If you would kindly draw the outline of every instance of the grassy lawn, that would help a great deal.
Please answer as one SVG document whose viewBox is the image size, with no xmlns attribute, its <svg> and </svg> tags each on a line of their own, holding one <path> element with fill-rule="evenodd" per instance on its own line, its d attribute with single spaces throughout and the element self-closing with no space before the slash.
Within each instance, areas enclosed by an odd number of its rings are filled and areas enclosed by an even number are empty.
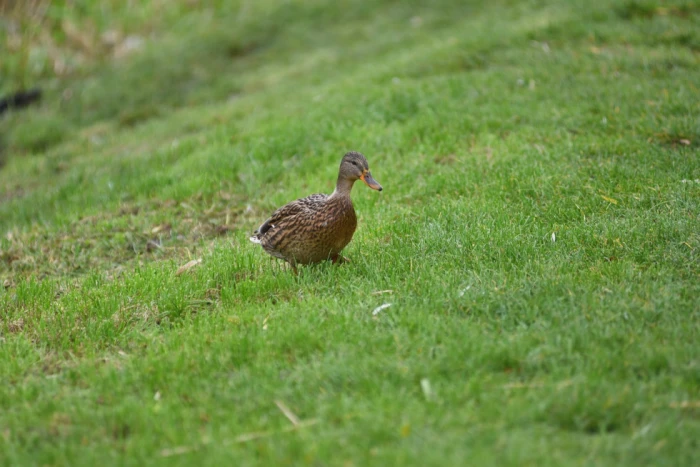
<svg viewBox="0 0 700 467">
<path fill-rule="evenodd" d="M 53 2 L 39 21 L 26 19 L 21 33 L 0 21 L 0 95 L 35 84 L 45 91 L 41 104 L 0 118 L 0 465 L 448 465 L 693 465 L 700 452 L 700 8 L 691 0 L 291 1 L 72 1 Z M 365 153 L 382 194 L 357 184 L 352 194 L 359 218 L 357 234 L 345 252 L 351 264 L 302 267 L 298 277 L 247 240 L 250 233 L 278 206 L 309 193 L 332 191 L 340 158 L 349 149 Z M 202 260 L 184 272 L 177 270 L 192 260 Z"/>
</svg>

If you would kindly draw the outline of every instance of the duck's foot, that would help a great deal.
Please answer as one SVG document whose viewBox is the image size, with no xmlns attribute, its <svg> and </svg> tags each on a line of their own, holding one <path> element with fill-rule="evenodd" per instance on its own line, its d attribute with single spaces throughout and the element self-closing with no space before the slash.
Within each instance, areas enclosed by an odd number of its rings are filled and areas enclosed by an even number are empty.
<svg viewBox="0 0 700 467">
<path fill-rule="evenodd" d="M 331 257 L 331 260 L 333 264 L 337 264 L 350 263 L 351 261 L 350 259 L 339 254 L 338 254 Z"/>
</svg>

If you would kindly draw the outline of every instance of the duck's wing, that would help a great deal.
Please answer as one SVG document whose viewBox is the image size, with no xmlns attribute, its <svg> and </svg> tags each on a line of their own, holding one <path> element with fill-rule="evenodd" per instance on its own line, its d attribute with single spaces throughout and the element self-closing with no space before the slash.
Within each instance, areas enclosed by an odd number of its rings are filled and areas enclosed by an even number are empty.
<svg viewBox="0 0 700 467">
<path fill-rule="evenodd" d="M 283 224 L 288 220 L 297 216 L 312 215 L 316 213 L 325 203 L 328 199 L 329 195 L 319 193 L 295 200 L 283 206 L 275 211 L 254 233 L 250 240 L 258 244 L 261 238 L 271 229 L 278 225 Z"/>
</svg>

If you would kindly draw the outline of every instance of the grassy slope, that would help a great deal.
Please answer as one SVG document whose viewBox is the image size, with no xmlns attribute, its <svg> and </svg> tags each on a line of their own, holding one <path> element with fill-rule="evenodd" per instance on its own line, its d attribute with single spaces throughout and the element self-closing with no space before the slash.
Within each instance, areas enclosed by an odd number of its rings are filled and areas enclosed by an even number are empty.
<svg viewBox="0 0 700 467">
<path fill-rule="evenodd" d="M 7 284 L 0 301 L 0 464 L 114 463 L 193 462 L 212 463 L 234 458 L 245 464 L 300 461 L 313 464 L 459 464 L 467 460 L 519 465 L 525 463 L 690 464 L 699 448 L 700 355 L 697 311 L 700 177 L 698 105 L 700 12 L 691 2 L 612 2 L 595 6 L 583 1 L 443 2 L 429 9 L 423 2 L 342 2 L 342 9 L 320 1 L 223 5 L 208 13 L 172 14 L 145 51 L 74 80 L 46 81 L 49 97 L 43 107 L 4 120 L 9 161 L 0 172 L 0 276 Z M 358 185 L 353 193 L 361 224 L 347 252 L 351 265 L 307 267 L 297 279 L 247 242 L 247 233 L 277 205 L 311 192 L 331 190 L 339 158 L 348 148 L 364 151 L 385 191 L 381 195 Z M 291 431 L 275 400 L 316 424 Z M 199 256 L 204 261 L 185 275 L 174 275 L 179 265 Z M 372 310 L 386 302 L 392 305 L 373 317 Z"/>
</svg>

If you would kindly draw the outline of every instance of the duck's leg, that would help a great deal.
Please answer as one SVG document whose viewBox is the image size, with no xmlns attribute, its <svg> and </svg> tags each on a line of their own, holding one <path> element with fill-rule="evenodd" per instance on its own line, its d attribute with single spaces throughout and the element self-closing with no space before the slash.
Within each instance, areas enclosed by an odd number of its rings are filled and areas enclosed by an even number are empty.
<svg viewBox="0 0 700 467">
<path fill-rule="evenodd" d="M 291 267 L 295 276 L 298 276 L 298 270 L 295 264 L 290 262 L 291 263 L 288 263 Z"/>
<path fill-rule="evenodd" d="M 339 254 L 335 254 L 330 258 L 333 264 L 351 263 L 350 259 Z"/>
</svg>

